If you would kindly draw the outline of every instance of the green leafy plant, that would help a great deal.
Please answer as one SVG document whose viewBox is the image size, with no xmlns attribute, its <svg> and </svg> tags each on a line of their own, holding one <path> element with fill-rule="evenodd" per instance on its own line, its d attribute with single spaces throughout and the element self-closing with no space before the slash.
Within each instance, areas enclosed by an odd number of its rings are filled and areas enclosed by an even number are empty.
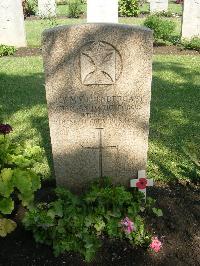
<svg viewBox="0 0 200 266">
<path fill-rule="evenodd" d="M 68 17 L 73 18 L 79 18 L 83 13 L 82 5 L 81 0 L 69 0 L 68 3 Z"/>
<path fill-rule="evenodd" d="M 86 261 L 91 261 L 94 257 L 98 249 L 101 245 L 101 236 L 103 235 L 109 238 L 126 239 L 133 245 L 148 247 L 151 241 L 151 234 L 146 230 L 144 217 L 147 213 L 148 206 L 144 204 L 143 194 L 135 190 L 132 192 L 127 191 L 123 186 L 113 186 L 108 182 L 104 182 L 104 187 L 97 183 L 92 185 L 88 191 L 83 196 L 76 196 L 69 191 L 63 188 L 58 188 L 55 190 L 57 197 L 56 201 L 49 203 L 40 203 L 35 207 L 31 209 L 27 212 L 23 221 L 25 227 L 33 232 L 34 237 L 37 242 L 44 243 L 52 246 L 56 256 L 66 251 L 73 251 L 78 252 L 83 255 Z"/>
<path fill-rule="evenodd" d="M 68 2 L 68 0 L 57 0 L 56 3 L 58 5 L 66 5 Z"/>
<path fill-rule="evenodd" d="M 13 46 L 11 46 L 3 45 L 1 43 L 0 48 L 0 57 L 4 56 L 8 56 L 13 55 L 16 51 L 17 49 Z"/>
<path fill-rule="evenodd" d="M 155 15 L 152 15 L 148 16 L 144 22 L 144 26 L 145 26 L 153 30 L 154 42 L 158 44 L 161 43 L 165 43 L 168 41 L 170 41 L 171 36 L 175 29 L 175 22 L 171 21 L 168 20 L 163 18 L 159 15 L 153 14 Z"/>
<path fill-rule="evenodd" d="M 16 224 L 13 220 L 0 217 L 0 237 L 4 237 L 8 234 L 15 230 L 17 225 Z"/>
<path fill-rule="evenodd" d="M 24 147 L 19 144 L 16 144 L 10 141 L 10 140 L 6 135 L 10 133 L 12 130 L 11 126 L 7 124 L 0 124 L 0 214 L 3 218 L 0 218 L 0 231 L 2 232 L 0 235 L 6 235 L 6 233 L 10 232 L 14 225 L 10 220 L 6 220 L 6 215 L 10 215 L 14 209 L 16 200 L 21 201 L 22 205 L 28 207 L 33 203 L 34 197 L 34 192 L 39 189 L 41 185 L 40 178 L 33 170 L 34 164 L 38 162 L 38 158 L 42 157 L 41 153 L 41 149 L 37 146 L 33 147 L 30 146 Z"/>
<path fill-rule="evenodd" d="M 23 6 L 24 16 L 26 17 L 30 17 L 28 16 L 34 15 L 36 14 L 37 6 L 37 0 L 24 0 L 23 2 Z"/>
<path fill-rule="evenodd" d="M 166 17 L 173 17 L 173 13 L 170 11 L 164 11 L 164 10 L 160 12 L 155 13 L 157 14 L 155 15 Z"/>
<path fill-rule="evenodd" d="M 186 39 L 181 42 L 182 46 L 186 49 L 200 51 L 200 37 L 194 37 L 190 40 L 186 40 Z"/>
<path fill-rule="evenodd" d="M 131 17 L 135 16 L 135 17 L 139 15 L 139 4 L 138 0 L 119 0 L 119 15 L 125 17 Z"/>
</svg>

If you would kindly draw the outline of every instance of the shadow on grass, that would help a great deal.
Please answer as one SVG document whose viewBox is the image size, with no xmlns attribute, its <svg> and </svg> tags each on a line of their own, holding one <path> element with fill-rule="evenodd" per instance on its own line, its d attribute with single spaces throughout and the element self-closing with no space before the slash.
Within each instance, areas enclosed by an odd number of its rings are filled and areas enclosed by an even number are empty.
<svg viewBox="0 0 200 266">
<path fill-rule="evenodd" d="M 155 170 L 157 167 L 166 179 L 188 178 L 192 180 L 194 177 L 190 174 L 193 172 L 194 166 L 191 157 L 195 156 L 199 158 L 200 143 L 199 132 L 200 128 L 199 117 L 200 109 L 199 102 L 200 92 L 198 86 L 199 71 L 192 69 L 180 63 L 172 61 L 165 61 L 164 63 L 160 62 L 153 63 L 154 73 L 152 88 L 151 116 L 150 121 L 150 144 L 149 159 Z M 188 174 L 182 172 L 183 167 L 188 168 Z M 151 172 L 152 166 L 151 164 L 149 167 Z M 190 156 L 185 153 L 187 152 Z"/>
<path fill-rule="evenodd" d="M 6 123 L 9 121 L 13 121 L 12 125 L 13 129 L 13 134 L 10 135 L 14 141 L 20 141 L 22 142 L 36 138 L 38 144 L 44 148 L 49 167 L 51 168 L 51 173 L 53 173 L 52 152 L 51 153 L 50 135 L 49 128 L 46 105 L 46 101 L 44 83 L 44 77 L 43 73 L 37 73 L 37 74 L 22 76 L 24 75 L 12 75 L 0 74 L 0 92 L 1 96 L 0 103 L 0 123 L 2 122 Z"/>
<path fill-rule="evenodd" d="M 148 169 L 149 177 L 159 178 L 165 180 L 171 180 L 186 177 L 193 180 L 194 165 L 191 159 L 186 155 L 185 150 L 199 158 L 200 143 L 199 136 L 199 112 L 200 114 L 198 80 L 200 72 L 192 69 L 192 65 L 188 66 L 179 62 L 175 62 L 170 59 L 164 62 L 157 60 L 153 64 L 154 72 L 152 90 L 150 129 L 149 165 Z M 15 127 L 21 128 L 19 135 L 13 136 L 17 140 L 24 140 L 40 133 L 40 144 L 44 147 L 51 171 L 53 171 L 49 128 L 47 115 L 43 73 L 37 73 L 32 75 L 18 75 L 0 74 L 0 122 L 15 121 Z M 36 131 L 32 132 L 33 128 Z M 165 75 L 162 73 L 169 73 Z"/>
</svg>

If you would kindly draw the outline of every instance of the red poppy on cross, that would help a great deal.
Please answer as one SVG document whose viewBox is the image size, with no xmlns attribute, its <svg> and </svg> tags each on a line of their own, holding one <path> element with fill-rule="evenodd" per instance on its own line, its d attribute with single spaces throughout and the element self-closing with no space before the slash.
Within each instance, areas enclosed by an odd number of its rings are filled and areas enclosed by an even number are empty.
<svg viewBox="0 0 200 266">
<path fill-rule="evenodd" d="M 133 187 L 137 187 L 139 190 L 140 191 L 144 193 L 145 200 L 146 202 L 146 187 L 151 186 L 153 186 L 153 179 L 148 179 L 146 176 L 146 171 L 144 170 L 139 170 L 138 173 L 138 179 L 134 179 L 130 180 L 130 186 Z"/>
</svg>

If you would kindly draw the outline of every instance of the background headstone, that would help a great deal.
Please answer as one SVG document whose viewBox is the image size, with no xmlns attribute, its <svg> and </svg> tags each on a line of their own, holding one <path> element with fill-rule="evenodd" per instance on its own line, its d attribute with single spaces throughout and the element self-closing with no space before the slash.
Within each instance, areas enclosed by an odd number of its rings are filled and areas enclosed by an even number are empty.
<svg viewBox="0 0 200 266">
<path fill-rule="evenodd" d="M 43 18 L 55 17 L 56 15 L 56 4 L 55 0 L 38 0 L 38 15 Z"/>
<path fill-rule="evenodd" d="M 182 38 L 190 39 L 191 38 L 195 36 L 200 36 L 200 0 L 184 0 L 184 5 L 182 23 Z"/>
<path fill-rule="evenodd" d="M 78 192 L 82 191 L 90 180 L 103 176 L 111 176 L 115 183 L 120 183 L 129 186 L 131 177 L 137 174 L 138 169 L 146 169 L 148 141 L 148 127 L 149 123 L 152 67 L 152 31 L 146 28 L 126 25 L 101 23 L 103 24 L 88 24 L 57 27 L 53 29 L 46 30 L 43 35 L 43 54 L 46 77 L 46 91 L 54 165 L 57 183 Z"/>
<path fill-rule="evenodd" d="M 101 22 L 106 23 L 118 23 L 118 0 L 87 0 L 87 22 L 90 23 L 96 22 L 101 23 Z"/>
<path fill-rule="evenodd" d="M 24 22 L 24 18 L 22 5 L 22 1 L 20 0 L 1 0 L 0 3 L 0 44 L 3 44 L 18 47 L 25 47 L 26 45 L 26 38 Z"/>
<path fill-rule="evenodd" d="M 155 13 L 157 12 L 168 11 L 168 0 L 150 0 L 150 12 L 152 13 L 156 12 Z"/>
</svg>

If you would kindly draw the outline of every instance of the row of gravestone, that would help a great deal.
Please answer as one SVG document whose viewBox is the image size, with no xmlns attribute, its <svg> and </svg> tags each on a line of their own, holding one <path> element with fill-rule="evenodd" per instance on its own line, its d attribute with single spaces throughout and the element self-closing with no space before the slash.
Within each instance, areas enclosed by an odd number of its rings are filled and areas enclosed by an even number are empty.
<svg viewBox="0 0 200 266">
<path fill-rule="evenodd" d="M 26 47 L 26 37 L 24 23 L 24 19 L 21 0 L 0 0 L 0 44 L 12 45 L 18 47 Z M 118 0 L 88 0 L 87 17 L 87 22 L 118 22 Z M 184 7 L 182 29 L 182 38 L 189 38 L 200 35 L 200 0 L 184 0 Z M 56 13 L 56 9 L 55 0 L 38 0 L 39 14 L 43 17 L 50 16 L 54 16 Z M 168 4 L 168 0 L 151 0 L 151 11 L 158 11 L 167 10 Z"/>
</svg>

